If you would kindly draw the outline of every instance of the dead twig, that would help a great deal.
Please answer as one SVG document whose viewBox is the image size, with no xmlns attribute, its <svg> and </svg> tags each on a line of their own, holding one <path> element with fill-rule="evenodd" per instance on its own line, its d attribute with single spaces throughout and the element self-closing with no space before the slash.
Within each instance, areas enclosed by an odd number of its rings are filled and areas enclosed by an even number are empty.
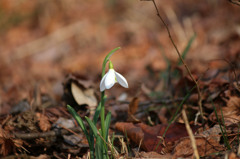
<svg viewBox="0 0 240 159">
<path fill-rule="evenodd" d="M 200 111 L 200 115 L 201 113 L 202 120 L 204 120 L 203 114 L 202 103 L 202 97 L 199 86 L 197 81 L 193 76 L 189 68 L 185 62 L 184 61 L 174 41 L 172 37 L 169 29 L 167 25 L 161 16 L 158 8 L 156 4 L 155 0 L 151 0 L 152 1 L 157 12 L 157 15 L 161 21 L 164 25 L 168 33 L 168 35 L 172 44 L 174 47 L 181 61 L 185 67 L 189 75 L 194 82 L 197 88 L 198 96 L 198 104 Z M 150 0 L 146 0 L 149 1 L 150 1 Z"/>
<path fill-rule="evenodd" d="M 234 4 L 240 6 L 240 0 L 228 0 L 229 2 Z"/>
<path fill-rule="evenodd" d="M 59 126 L 68 131 L 77 136 L 78 136 L 79 140 L 80 139 L 83 137 L 74 131 L 59 124 L 58 126 Z"/>
<path fill-rule="evenodd" d="M 200 158 L 199 155 L 197 148 L 196 141 L 194 137 L 193 133 L 190 127 L 187 116 L 184 108 L 182 111 L 182 115 L 186 128 L 191 141 L 194 154 L 195 158 L 198 159 Z"/>
<path fill-rule="evenodd" d="M 16 138 L 23 139 L 28 139 L 43 138 L 53 136 L 60 136 L 65 135 L 71 133 L 72 133 L 65 129 L 58 129 L 60 128 L 50 131 L 46 132 L 30 133 L 13 133 L 13 134 Z M 77 128 L 72 128 L 71 130 L 75 132 L 80 132 L 79 127 Z"/>
</svg>

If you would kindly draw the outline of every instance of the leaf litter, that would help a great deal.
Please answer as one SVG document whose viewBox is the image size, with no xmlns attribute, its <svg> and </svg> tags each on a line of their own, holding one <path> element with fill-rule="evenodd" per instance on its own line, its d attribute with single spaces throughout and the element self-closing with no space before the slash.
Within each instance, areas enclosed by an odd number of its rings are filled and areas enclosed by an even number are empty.
<svg viewBox="0 0 240 159">
<path fill-rule="evenodd" d="M 62 0 L 58 3 L 45 1 L 23 2 L 17 5 L 12 1 L 2 0 L 0 4 L 0 20 L 1 27 L 0 50 L 0 157 L 17 157 L 54 158 L 71 158 L 86 157 L 89 150 L 86 139 L 73 119 L 66 109 L 66 104 L 71 104 L 81 117 L 90 116 L 97 105 L 100 96 L 99 92 L 100 72 L 101 63 L 106 51 L 118 46 L 122 47 L 121 53 L 113 57 L 115 66 L 129 81 L 130 90 L 124 90 L 120 87 L 107 91 L 107 110 L 112 112 L 112 121 L 110 125 L 110 137 L 116 136 L 113 145 L 119 153 L 119 158 L 135 157 L 140 158 L 188 158 L 193 157 L 194 153 L 180 112 L 163 136 L 170 120 L 178 108 L 181 101 L 194 85 L 183 65 L 177 65 L 179 60 L 173 49 L 166 32 L 158 21 L 151 3 L 139 1 L 134 2 L 122 1 L 111 2 L 82 3 L 72 0 L 67 3 Z M 202 2 L 197 3 L 189 0 L 185 1 L 163 1 L 156 2 L 167 23 L 174 39 L 180 50 L 184 50 L 195 31 L 196 35 L 184 59 L 198 83 L 202 94 L 202 101 L 204 113 L 204 123 L 198 116 L 198 95 L 196 89 L 192 91 L 190 97 L 184 103 L 190 124 L 196 140 L 197 149 L 201 157 L 239 158 L 240 86 L 240 76 L 239 65 L 240 61 L 239 6 L 227 1 L 206 3 Z M 224 138 L 228 140 L 232 152 L 227 151 Z M 121 92 L 125 92 L 124 98 L 118 101 Z"/>
</svg>

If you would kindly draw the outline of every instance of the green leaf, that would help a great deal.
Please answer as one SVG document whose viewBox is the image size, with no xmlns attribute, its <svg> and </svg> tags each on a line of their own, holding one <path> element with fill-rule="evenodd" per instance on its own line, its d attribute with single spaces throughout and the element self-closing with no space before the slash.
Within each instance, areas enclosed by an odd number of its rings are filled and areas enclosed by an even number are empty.
<svg viewBox="0 0 240 159">
<path fill-rule="evenodd" d="M 82 119 L 81 118 L 73 108 L 69 105 L 67 105 L 67 108 L 68 110 L 72 115 L 79 125 L 83 131 L 85 135 L 87 138 L 88 142 L 90 142 L 89 135 L 84 124 Z"/>
<path fill-rule="evenodd" d="M 102 158 L 103 156 L 103 147 L 102 140 L 99 135 L 98 137 L 97 135 L 96 141 L 95 152 L 96 158 Z"/>
<path fill-rule="evenodd" d="M 226 132 L 226 130 L 222 128 L 221 122 L 219 118 L 218 117 L 217 111 L 215 106 L 211 98 L 212 105 L 214 108 L 215 115 L 217 119 L 217 120 L 219 123 L 220 128 L 224 141 L 225 146 L 229 149 L 227 150 L 231 150 L 231 148 L 228 141 L 227 135 L 225 134 Z M 223 122 L 224 127 L 225 129 L 225 126 Z M 222 109 L 221 112 L 222 114 Z"/>
<path fill-rule="evenodd" d="M 98 136 L 98 131 L 96 127 L 90 119 L 86 116 L 85 117 L 85 118 L 87 121 L 91 129 L 92 130 L 95 137 L 96 139 Z"/>
<path fill-rule="evenodd" d="M 109 128 L 111 121 L 111 112 L 108 112 L 107 116 L 106 114 L 105 125 L 106 129 L 104 130 L 106 130 L 105 134 L 107 135 L 105 136 L 104 137 L 105 141 L 108 141 L 108 134 Z"/>
<path fill-rule="evenodd" d="M 101 108 L 101 101 L 95 111 L 94 118 L 93 116 L 93 121 L 94 125 L 96 125 L 100 112 Z"/>
<path fill-rule="evenodd" d="M 196 37 L 196 34 L 194 34 L 190 39 L 188 42 L 188 43 L 181 56 L 182 56 L 182 57 L 184 60 L 186 56 L 189 51 L 189 49 L 190 49 L 193 42 Z M 179 59 L 178 64 L 179 65 L 183 64 L 182 63 L 181 59 Z"/>
<path fill-rule="evenodd" d="M 105 95 L 102 100 L 101 98 L 102 101 L 103 99 L 103 102 L 100 102 L 98 106 L 95 111 L 94 118 L 93 116 L 93 121 L 94 125 L 96 125 L 99 115 L 101 111 L 102 103 L 105 103 L 106 97 Z"/>
</svg>

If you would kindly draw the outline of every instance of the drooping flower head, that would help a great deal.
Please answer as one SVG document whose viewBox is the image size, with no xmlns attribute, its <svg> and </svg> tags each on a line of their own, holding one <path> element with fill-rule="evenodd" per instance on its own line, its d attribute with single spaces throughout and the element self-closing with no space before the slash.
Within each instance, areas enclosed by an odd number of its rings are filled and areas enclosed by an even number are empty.
<svg viewBox="0 0 240 159">
<path fill-rule="evenodd" d="M 128 88 L 128 84 L 126 79 L 120 74 L 113 69 L 113 65 L 111 61 L 109 61 L 109 70 L 103 77 L 100 83 L 100 91 L 102 92 L 106 89 L 110 89 L 115 83 L 119 83 L 122 86 L 126 88 Z"/>
</svg>

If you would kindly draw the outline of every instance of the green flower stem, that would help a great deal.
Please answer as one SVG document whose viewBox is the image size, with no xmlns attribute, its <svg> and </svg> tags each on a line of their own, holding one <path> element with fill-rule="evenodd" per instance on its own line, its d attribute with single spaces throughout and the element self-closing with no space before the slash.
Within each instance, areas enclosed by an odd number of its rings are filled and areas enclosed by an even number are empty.
<svg viewBox="0 0 240 159">
<path fill-rule="evenodd" d="M 113 65 L 111 61 L 109 59 L 109 69 L 113 69 Z"/>
<path fill-rule="evenodd" d="M 109 133 L 105 131 L 107 131 L 105 125 L 105 98 L 104 100 L 105 95 L 105 91 L 104 91 L 102 92 L 101 93 L 101 102 L 100 100 L 101 104 L 98 106 L 101 106 L 100 114 L 101 122 L 101 134 L 105 141 L 107 141 L 107 134 Z M 116 47 L 118 48 L 113 49 L 105 58 L 103 62 L 102 69 L 102 78 L 104 77 L 105 73 L 106 65 L 108 61 L 109 61 L 109 69 L 113 68 L 113 64 L 112 63 L 109 59 L 112 55 L 116 51 L 119 49 L 120 49 L 120 47 Z M 107 154 L 107 146 L 105 142 L 103 142 L 104 148 L 106 149 L 102 149 L 103 151 L 103 155 L 107 157 L 108 159 Z"/>
<path fill-rule="evenodd" d="M 105 92 L 104 90 L 101 94 L 101 113 L 100 111 L 101 123 L 102 135 L 104 138 L 106 133 L 105 130 L 105 105 L 104 98 Z"/>
</svg>

